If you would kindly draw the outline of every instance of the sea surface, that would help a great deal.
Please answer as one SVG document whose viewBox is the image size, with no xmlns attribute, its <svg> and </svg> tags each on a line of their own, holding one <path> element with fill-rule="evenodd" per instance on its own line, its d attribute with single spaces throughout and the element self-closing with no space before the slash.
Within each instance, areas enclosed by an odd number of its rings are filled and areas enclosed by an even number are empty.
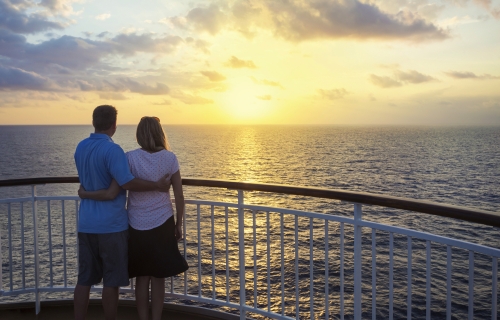
<svg viewBox="0 0 500 320">
<path fill-rule="evenodd" d="M 500 127 L 294 126 L 185 126 L 164 126 L 173 152 L 177 155 L 183 177 L 283 184 L 357 191 L 436 202 L 496 212 L 500 212 Z M 77 176 L 73 156 L 76 145 L 93 131 L 91 126 L 0 126 L 0 180 L 37 177 Z M 500 229 L 422 214 L 369 206 L 363 206 L 363 219 L 452 237 L 500 249 Z M 246 203 L 311 211 L 352 217 L 352 205 L 335 201 L 250 192 L 244 194 Z M 467 317 L 468 281 L 468 252 L 456 249 L 453 253 L 453 320 Z M 387 233 L 377 231 L 377 316 L 381 319 L 388 317 L 388 255 L 389 237 Z M 395 277 L 394 318 L 406 319 L 406 237 L 395 236 Z M 309 219 L 301 218 L 298 222 L 302 239 L 299 257 L 301 318 L 309 319 Z M 414 240 L 413 319 L 425 318 L 425 272 L 425 262 L 419 261 L 425 255 L 425 241 Z M 330 223 L 328 243 L 332 251 L 328 262 L 331 280 L 330 318 L 339 318 L 339 261 L 338 257 L 339 225 Z M 271 215 L 271 240 L 278 243 L 272 248 L 272 289 L 271 310 L 281 313 L 280 236 L 279 215 Z M 432 247 L 432 295 L 436 302 L 446 297 L 446 245 Z M 186 251 L 192 265 L 196 266 L 198 239 L 205 253 L 210 253 L 210 236 L 199 240 L 194 219 L 197 210 L 187 208 Z M 314 276 L 315 318 L 325 317 L 320 305 L 324 298 L 324 256 L 314 254 Z M 214 199 L 220 201 L 237 202 L 235 190 L 215 190 L 185 186 L 184 191 L 187 199 Z M 265 213 L 257 213 L 257 249 L 259 278 L 266 279 Z M 371 260 L 370 256 L 363 258 L 363 317 L 371 316 Z M 135 137 L 135 126 L 119 125 L 113 140 L 126 151 L 138 148 Z M 491 318 L 491 291 L 474 293 L 474 314 L 477 319 Z M 237 271 L 237 251 L 233 251 L 227 267 L 224 259 L 215 263 L 217 276 L 224 290 L 215 290 L 219 299 L 225 300 L 225 268 Z M 491 259 L 477 255 L 474 282 L 481 285 L 491 283 Z M 76 195 L 78 184 L 38 186 L 37 195 Z M 346 286 L 346 319 L 352 318 L 352 260 L 347 252 L 345 260 Z M 8 283 L 9 267 L 6 246 L 6 208 L 0 205 L 0 218 L 3 253 L 3 284 Z M 284 217 L 284 246 L 291 249 L 285 255 L 286 261 L 294 261 L 294 219 Z M 253 305 L 253 248 L 250 240 L 247 246 L 249 267 L 247 278 L 248 303 Z M 325 244 L 324 221 L 313 221 L 315 247 L 321 253 Z M 0 199 L 30 195 L 30 187 L 0 188 Z M 287 297 L 295 295 L 295 270 L 287 264 L 285 269 Z M 431 317 L 438 319 L 445 317 L 446 306 L 437 302 L 432 304 Z M 363 251 L 371 252 L 371 230 L 363 230 Z M 187 291 L 198 294 L 196 272 L 193 267 L 187 274 L 194 283 Z M 72 264 L 63 269 L 74 286 L 76 265 Z M 352 249 L 352 228 L 346 227 L 346 252 Z M 205 257 L 202 264 L 204 274 L 211 275 L 211 258 Z M 211 296 L 211 281 L 203 280 L 202 293 Z M 285 298 L 285 313 L 295 311 L 295 302 Z M 231 282 L 231 299 L 238 299 L 237 282 Z M 215 239 L 223 245 L 226 237 L 216 227 Z M 27 277 L 18 270 L 14 274 L 17 286 Z M 214 219 L 224 225 L 224 213 L 216 210 Z M 210 217 L 200 225 L 210 235 Z M 257 305 L 267 309 L 267 299 L 258 297 Z M 252 221 L 250 217 L 246 224 L 251 233 Z M 63 281 L 60 274 L 56 274 L 53 281 Z M 62 245 L 51 243 L 57 250 L 62 250 Z M 259 296 L 266 288 L 258 287 Z M 211 215 L 208 209 L 201 214 Z M 74 219 L 68 223 L 74 228 Z"/>
</svg>

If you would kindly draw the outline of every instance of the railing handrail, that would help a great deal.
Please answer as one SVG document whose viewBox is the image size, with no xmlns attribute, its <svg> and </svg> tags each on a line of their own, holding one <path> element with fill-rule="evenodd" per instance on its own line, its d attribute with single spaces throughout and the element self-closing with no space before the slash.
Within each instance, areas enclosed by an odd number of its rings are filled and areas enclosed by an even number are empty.
<svg viewBox="0 0 500 320">
<path fill-rule="evenodd" d="M 322 188 L 295 186 L 277 184 L 242 182 L 215 179 L 195 178 L 182 178 L 183 185 L 220 188 L 249 191 L 260 191 L 329 199 L 339 200 L 354 203 L 368 204 L 406 210 L 462 220 L 465 221 L 496 227 L 500 227 L 500 213 L 458 206 L 448 205 L 429 201 L 419 200 L 361 192 Z M 0 187 L 31 185 L 65 183 L 79 183 L 79 178 L 76 176 L 69 176 L 65 177 L 51 177 L 35 178 L 0 180 Z"/>
</svg>

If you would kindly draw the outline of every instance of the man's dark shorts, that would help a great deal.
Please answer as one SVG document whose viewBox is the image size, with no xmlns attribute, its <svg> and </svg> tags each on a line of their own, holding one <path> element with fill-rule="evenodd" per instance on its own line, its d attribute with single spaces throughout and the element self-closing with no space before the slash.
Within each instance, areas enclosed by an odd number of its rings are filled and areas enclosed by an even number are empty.
<svg viewBox="0 0 500 320">
<path fill-rule="evenodd" d="M 79 262 L 78 285 L 91 286 L 100 283 L 102 278 L 104 287 L 115 287 L 126 286 L 129 284 L 128 271 L 128 230 L 119 232 L 102 234 L 82 233 L 78 232 L 79 248 Z"/>
</svg>

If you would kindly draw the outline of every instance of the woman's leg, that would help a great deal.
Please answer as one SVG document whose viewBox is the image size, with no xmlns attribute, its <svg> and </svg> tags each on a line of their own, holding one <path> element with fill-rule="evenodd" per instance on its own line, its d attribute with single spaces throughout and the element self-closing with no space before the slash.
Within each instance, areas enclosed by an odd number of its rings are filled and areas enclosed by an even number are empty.
<svg viewBox="0 0 500 320">
<path fill-rule="evenodd" d="M 163 308 L 165 292 L 165 278 L 159 278 L 151 277 L 151 291 L 152 313 L 152 320 L 160 320 Z"/>
<path fill-rule="evenodd" d="M 147 276 L 139 276 L 141 277 L 136 277 L 136 281 L 135 294 L 137 309 L 140 320 L 149 320 L 149 284 L 151 277 Z"/>
</svg>

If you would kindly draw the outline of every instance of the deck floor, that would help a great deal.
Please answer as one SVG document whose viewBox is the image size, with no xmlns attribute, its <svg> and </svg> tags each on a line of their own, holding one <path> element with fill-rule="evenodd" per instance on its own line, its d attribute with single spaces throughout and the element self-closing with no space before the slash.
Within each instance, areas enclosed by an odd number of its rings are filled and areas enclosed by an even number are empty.
<svg viewBox="0 0 500 320">
<path fill-rule="evenodd" d="M 5 320 L 21 320 L 32 319 L 43 320 L 66 319 L 73 319 L 73 303 L 68 299 L 63 301 L 57 301 L 43 302 L 41 308 L 39 315 L 35 315 L 34 303 L 24 303 L 4 305 L 0 305 L 0 319 Z M 161 319 L 176 320 L 235 320 L 240 318 L 238 316 L 198 307 L 184 306 L 171 304 L 165 304 Z M 120 301 L 117 319 L 122 320 L 137 320 L 138 318 L 135 306 L 132 301 Z M 88 320 L 104 320 L 104 318 L 101 301 L 96 299 L 91 301 L 89 305 L 87 317 Z"/>
</svg>

